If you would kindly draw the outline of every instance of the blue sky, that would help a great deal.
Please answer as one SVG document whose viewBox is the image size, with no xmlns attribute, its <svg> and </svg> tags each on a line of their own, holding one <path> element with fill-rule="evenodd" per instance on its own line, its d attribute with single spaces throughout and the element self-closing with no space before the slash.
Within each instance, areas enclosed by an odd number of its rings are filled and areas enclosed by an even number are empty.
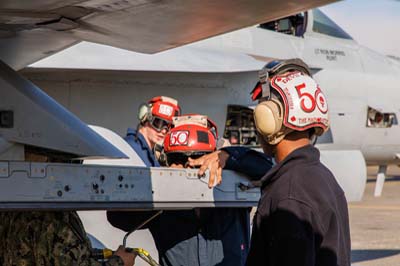
<svg viewBox="0 0 400 266">
<path fill-rule="evenodd" d="M 321 10 L 337 23 L 359 43 L 365 46 L 384 54 L 393 55 L 400 57 L 400 1 L 392 0 L 346 0 L 341 2 L 335 3 L 321 8 Z"/>
</svg>

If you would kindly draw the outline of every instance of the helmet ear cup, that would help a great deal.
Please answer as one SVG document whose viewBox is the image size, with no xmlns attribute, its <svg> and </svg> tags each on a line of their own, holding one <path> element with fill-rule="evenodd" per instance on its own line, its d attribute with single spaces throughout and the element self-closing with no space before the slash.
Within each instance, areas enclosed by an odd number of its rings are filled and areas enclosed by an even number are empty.
<svg viewBox="0 0 400 266">
<path fill-rule="evenodd" d="M 260 103 L 257 105 L 254 111 L 254 119 L 257 129 L 262 135 L 266 137 L 270 137 L 278 132 L 282 129 L 283 117 L 282 107 L 280 103 L 276 101 L 272 100 L 268 100 Z"/>
<path fill-rule="evenodd" d="M 150 104 L 144 103 L 139 106 L 138 114 L 138 118 L 141 123 L 143 123 L 148 120 L 151 120 L 151 106 L 149 105 Z"/>
</svg>

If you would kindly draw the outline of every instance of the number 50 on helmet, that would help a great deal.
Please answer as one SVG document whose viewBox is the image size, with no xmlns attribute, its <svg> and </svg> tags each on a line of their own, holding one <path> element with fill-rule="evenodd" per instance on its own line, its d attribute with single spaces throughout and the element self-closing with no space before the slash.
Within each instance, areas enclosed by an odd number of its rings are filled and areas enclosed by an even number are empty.
<svg viewBox="0 0 400 266">
<path fill-rule="evenodd" d="M 214 122 L 205 116 L 201 115 L 192 114 L 179 117 L 174 117 L 174 123 L 175 127 L 168 132 L 164 140 L 164 152 L 166 156 L 166 161 L 167 165 L 176 164 L 180 164 L 184 166 L 189 158 L 197 158 L 205 154 L 215 151 L 216 147 L 218 131 Z"/>
<path fill-rule="evenodd" d="M 320 136 L 329 129 L 329 122 L 328 105 L 325 97 L 316 81 L 312 78 L 307 65 L 299 59 L 290 59 L 292 60 L 274 61 L 269 63 L 260 72 L 260 80 L 252 92 L 252 100 L 258 99 L 259 103 L 254 110 L 254 119 L 258 131 L 269 144 L 273 145 L 277 144 L 288 134 L 293 131 L 304 131 L 313 128 L 315 135 Z"/>
</svg>

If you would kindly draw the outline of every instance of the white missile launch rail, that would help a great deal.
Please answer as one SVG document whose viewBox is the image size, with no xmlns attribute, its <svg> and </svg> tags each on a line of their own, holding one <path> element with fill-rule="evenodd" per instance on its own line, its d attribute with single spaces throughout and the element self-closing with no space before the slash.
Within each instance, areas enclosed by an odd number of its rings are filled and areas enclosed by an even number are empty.
<svg viewBox="0 0 400 266">
<path fill-rule="evenodd" d="M 199 178 L 196 169 L 147 168 L 133 150 L 120 136 L 105 128 L 89 126 L 8 66 L 0 61 L 0 135 L 0 210 L 31 210 L 35 209 L 52 210 L 71 209 L 76 210 L 121 209 L 185 209 L 199 207 L 239 207 L 256 206 L 259 196 L 259 189 L 251 187 L 247 179 L 233 172 L 225 171 L 223 183 L 212 190 L 208 188 L 208 175 Z"/>
<path fill-rule="evenodd" d="M 223 183 L 213 189 L 208 188 L 208 174 L 203 177 L 198 177 L 197 170 L 193 169 L 178 169 L 113 166 L 71 164 L 16 162 L 0 162 L 0 210 L 11 209 L 66 209 L 83 210 L 106 209 L 186 209 L 198 207 L 247 207 L 256 206 L 260 195 L 259 188 L 252 186 L 248 179 L 232 171 L 224 171 Z"/>
</svg>

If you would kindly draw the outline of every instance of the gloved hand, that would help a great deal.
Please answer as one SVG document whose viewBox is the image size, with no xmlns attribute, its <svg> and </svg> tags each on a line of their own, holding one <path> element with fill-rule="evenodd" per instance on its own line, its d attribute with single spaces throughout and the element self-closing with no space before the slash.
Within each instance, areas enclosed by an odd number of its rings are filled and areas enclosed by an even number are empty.
<svg viewBox="0 0 400 266">
<path fill-rule="evenodd" d="M 135 259 L 137 255 L 133 252 L 127 252 L 123 246 L 119 246 L 117 250 L 114 253 L 114 255 L 118 256 L 123 260 L 124 264 L 124 266 L 133 266 L 135 261 Z"/>
</svg>

